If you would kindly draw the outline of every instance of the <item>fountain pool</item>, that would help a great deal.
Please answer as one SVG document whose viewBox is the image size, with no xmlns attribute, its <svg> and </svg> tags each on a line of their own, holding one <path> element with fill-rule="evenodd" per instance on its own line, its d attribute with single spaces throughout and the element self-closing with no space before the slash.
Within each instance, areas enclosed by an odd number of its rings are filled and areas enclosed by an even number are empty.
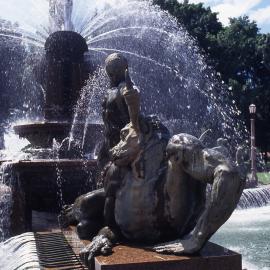
<svg viewBox="0 0 270 270">
<path fill-rule="evenodd" d="M 236 210 L 226 224 L 213 236 L 211 240 L 228 248 L 236 251 L 242 254 L 243 258 L 243 268 L 249 270 L 269 270 L 270 268 L 270 205 L 258 208 L 254 208 L 243 210 Z"/>
</svg>

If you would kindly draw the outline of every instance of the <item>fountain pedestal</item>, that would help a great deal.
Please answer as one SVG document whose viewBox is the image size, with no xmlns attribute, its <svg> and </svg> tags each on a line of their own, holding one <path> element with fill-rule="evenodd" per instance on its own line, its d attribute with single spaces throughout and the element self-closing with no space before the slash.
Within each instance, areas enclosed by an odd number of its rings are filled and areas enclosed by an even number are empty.
<svg viewBox="0 0 270 270">
<path fill-rule="evenodd" d="M 45 46 L 45 56 L 35 70 L 37 80 L 41 85 L 44 90 L 44 96 L 45 100 L 44 109 L 44 122 L 35 122 L 14 126 L 15 133 L 21 137 L 26 139 L 31 143 L 32 147 L 40 147 L 45 148 L 52 147 L 53 138 L 60 143 L 64 139 L 69 136 L 69 131 L 70 133 L 75 108 L 80 92 L 91 72 L 90 68 L 85 64 L 84 57 L 84 53 L 88 51 L 88 47 L 84 38 L 77 33 L 70 31 L 59 31 L 50 35 L 46 41 Z"/>
<path fill-rule="evenodd" d="M 14 173 L 16 181 L 21 187 L 17 190 L 22 190 L 24 199 L 20 201 L 25 202 L 21 210 L 24 221 L 21 226 L 21 232 L 31 229 L 32 210 L 58 213 L 64 204 L 72 204 L 77 197 L 94 189 L 95 187 L 95 178 L 97 171 L 97 166 L 95 160 L 84 159 L 83 149 L 87 153 L 94 153 L 95 146 L 100 139 L 102 131 L 102 125 L 93 123 L 87 125 L 87 130 L 84 123 L 79 123 L 79 127 L 87 133 L 87 137 L 84 142 L 86 146 L 84 149 L 78 148 L 70 149 L 69 145 L 65 144 L 59 153 L 53 156 L 53 141 L 60 143 L 70 135 L 74 112 L 80 92 L 91 72 L 90 68 L 85 64 L 84 57 L 84 53 L 88 51 L 88 47 L 84 38 L 77 33 L 70 31 L 59 31 L 50 35 L 46 41 L 45 46 L 45 56 L 35 70 L 37 79 L 44 90 L 45 103 L 44 106 L 44 121 L 18 125 L 14 127 L 14 131 L 22 138 L 27 139 L 30 143 L 30 147 L 26 149 L 28 153 L 32 153 L 32 159 L 9 162 L 9 166 Z M 12 192 L 15 199 L 16 192 Z M 16 234 L 15 230 L 11 234 Z"/>
<path fill-rule="evenodd" d="M 143 248 L 139 248 L 127 246 L 119 246 L 114 248 L 114 252 L 111 256 L 107 257 L 100 256 L 95 259 L 95 270 L 134 270 L 181 270 L 179 269 L 188 270 L 193 270 L 197 269 L 202 270 L 242 270 L 242 260 L 241 255 L 215 244 L 208 242 L 198 255 L 192 256 L 177 256 L 160 254 L 144 250 Z"/>
<path fill-rule="evenodd" d="M 235 270 L 242 270 L 242 256 L 239 254 L 216 244 L 208 242 L 202 250 L 197 255 L 187 256 L 166 255 L 146 250 L 144 246 L 126 245 L 125 244 L 119 245 L 113 248 L 113 253 L 109 256 L 100 256 L 95 258 L 95 268 L 93 265 L 93 269 L 98 270 L 160 270 Z M 72 248 L 75 254 L 79 254 L 80 250 L 84 248 L 85 245 L 89 244 L 89 241 L 81 241 L 78 237 L 72 226 L 68 230 L 64 230 L 63 233 L 68 242 Z"/>
<path fill-rule="evenodd" d="M 26 207 L 32 210 L 57 213 L 64 204 L 71 204 L 79 196 L 95 188 L 96 164 L 96 160 L 83 161 L 85 160 L 35 160 L 31 161 L 20 161 L 9 164 L 16 173 L 17 180 L 23 188 L 26 195 Z"/>
</svg>

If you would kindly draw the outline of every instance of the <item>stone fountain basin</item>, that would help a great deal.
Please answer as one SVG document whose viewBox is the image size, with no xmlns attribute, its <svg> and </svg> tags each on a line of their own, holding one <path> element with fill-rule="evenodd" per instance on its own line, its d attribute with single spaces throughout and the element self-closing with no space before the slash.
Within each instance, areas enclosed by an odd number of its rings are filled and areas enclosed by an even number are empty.
<svg viewBox="0 0 270 270">
<path fill-rule="evenodd" d="M 59 212 L 64 204 L 72 204 L 77 197 L 90 191 L 96 188 L 95 180 L 97 175 L 97 164 L 96 160 L 66 160 L 24 160 L 7 162 L 9 169 L 12 173 L 12 179 L 11 184 L 13 201 L 11 223 L 15 225 L 11 233 L 12 235 L 31 230 L 32 218 L 32 210 L 53 213 L 59 213 Z M 10 179 L 8 183 L 3 183 L 10 185 Z"/>
<path fill-rule="evenodd" d="M 53 139 L 56 139 L 56 141 L 61 142 L 67 137 L 68 137 L 71 129 L 71 122 L 36 122 L 32 123 L 22 124 L 14 126 L 15 134 L 19 135 L 19 137 L 27 139 L 31 144 L 34 147 L 47 148 L 51 147 L 53 143 Z M 91 150 L 90 148 L 94 148 L 95 146 L 96 139 L 100 138 L 103 129 L 103 125 L 98 123 L 89 123 L 87 127 L 87 137 L 92 139 L 87 141 L 88 147 Z M 80 128 L 84 130 L 84 123 L 82 123 Z"/>
<path fill-rule="evenodd" d="M 7 184 L 12 186 L 12 193 L 13 201 L 11 222 L 14 226 L 12 224 L 12 235 L 31 230 L 32 218 L 32 210 L 53 213 L 59 213 L 64 204 L 72 204 L 77 197 L 90 191 L 96 188 L 97 162 L 93 159 L 33 159 L 29 160 L 5 161 L 0 161 L 0 164 L 5 162 L 8 166 L 10 172 L 12 172 L 12 182 L 9 177 Z M 62 121 L 64 122 L 40 122 L 24 124 L 14 126 L 15 133 L 29 141 L 34 149 L 45 148 L 52 148 L 54 139 L 60 143 L 69 136 L 71 128 L 71 123 Z M 96 123 L 89 123 L 87 126 L 85 144 L 83 150 L 86 153 L 93 153 L 98 143 L 102 138 L 103 125 Z M 84 131 L 85 125 L 79 123 L 76 128 Z"/>
<path fill-rule="evenodd" d="M 64 204 L 72 204 L 77 197 L 90 191 L 96 188 L 97 163 L 96 160 L 66 160 L 25 160 L 6 162 L 5 163 L 12 174 L 12 182 L 8 178 L 6 185 L 11 187 L 12 193 L 11 227 L 10 234 L 15 235 L 32 230 L 32 210 L 41 212 L 58 213 Z"/>
<path fill-rule="evenodd" d="M 95 187 L 95 176 L 97 172 L 97 164 L 96 160 L 32 160 L 28 161 L 26 160 L 10 163 L 12 170 L 16 176 L 16 180 L 24 190 L 27 205 L 31 210 L 51 212 L 58 212 L 63 204 L 70 204 L 74 202 L 77 197 L 94 189 Z"/>
<path fill-rule="evenodd" d="M 62 141 L 66 136 L 69 132 L 71 127 L 71 124 L 67 122 L 39 122 L 35 123 L 23 124 L 14 126 L 14 130 L 16 134 L 20 136 L 22 138 L 26 138 L 32 145 L 45 148 L 51 146 L 54 138 L 58 141 Z"/>
</svg>

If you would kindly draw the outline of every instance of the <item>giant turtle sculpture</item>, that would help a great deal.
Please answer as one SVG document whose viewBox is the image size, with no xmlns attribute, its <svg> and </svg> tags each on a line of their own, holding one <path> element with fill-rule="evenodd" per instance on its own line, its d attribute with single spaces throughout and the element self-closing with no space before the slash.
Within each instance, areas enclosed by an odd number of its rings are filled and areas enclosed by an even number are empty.
<svg viewBox="0 0 270 270">
<path fill-rule="evenodd" d="M 113 245 L 121 241 L 138 242 L 143 243 L 156 252 L 172 254 L 192 254 L 198 252 L 210 238 L 230 216 L 236 207 L 246 182 L 240 177 L 238 166 L 222 153 L 216 149 L 206 148 L 202 141 L 193 136 L 186 134 L 179 134 L 170 138 L 168 131 L 156 117 L 144 117 L 139 115 L 139 93 L 132 85 L 127 70 L 126 75 L 126 87 L 124 95 L 130 113 L 130 122 L 121 131 L 119 143 L 110 150 L 111 160 L 104 170 L 104 188 L 89 193 L 78 198 L 73 205 L 65 207 L 61 213 L 60 221 L 64 227 L 72 223 L 77 224 L 77 231 L 81 239 L 92 239 L 91 243 L 81 251 L 81 257 L 90 269 L 94 257 L 101 254 L 106 255 L 111 254 Z M 206 199 L 206 184 L 211 184 L 211 190 Z"/>
</svg>

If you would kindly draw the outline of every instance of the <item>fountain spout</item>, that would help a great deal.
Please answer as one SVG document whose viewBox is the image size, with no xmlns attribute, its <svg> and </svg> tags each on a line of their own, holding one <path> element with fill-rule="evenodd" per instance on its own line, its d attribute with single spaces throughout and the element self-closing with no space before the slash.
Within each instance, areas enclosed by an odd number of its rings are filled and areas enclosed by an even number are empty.
<svg viewBox="0 0 270 270">
<path fill-rule="evenodd" d="M 73 31 L 74 29 L 73 23 L 71 18 L 73 9 L 73 0 L 49 0 L 49 18 L 51 31 L 53 32 L 61 30 L 69 31 Z"/>
<path fill-rule="evenodd" d="M 74 29 L 74 27 L 71 19 L 73 7 L 73 0 L 65 0 L 64 3 L 64 30 L 69 31 L 73 31 Z"/>
<path fill-rule="evenodd" d="M 41 69 L 38 75 L 38 79 L 45 91 L 45 119 L 51 121 L 61 121 L 66 120 L 70 121 L 72 116 L 74 106 L 78 98 L 80 90 L 84 84 L 89 75 L 84 62 L 84 54 L 88 49 L 86 42 L 79 34 L 69 31 L 58 31 L 49 36 L 45 44 L 46 55 L 41 66 Z"/>
<path fill-rule="evenodd" d="M 73 111 L 79 97 L 81 88 L 83 87 L 91 71 L 84 61 L 84 53 L 88 51 L 88 47 L 84 38 L 76 32 L 68 31 L 57 31 L 50 35 L 46 41 L 45 46 L 45 56 L 36 69 L 36 73 L 37 81 L 41 84 L 44 91 L 45 102 L 44 111 L 44 118 L 45 122 L 39 123 L 33 123 L 25 125 L 20 125 L 14 127 L 16 133 L 23 137 L 28 139 L 33 146 L 44 147 L 51 147 L 53 138 L 60 142 L 68 136 L 73 118 Z"/>
</svg>

